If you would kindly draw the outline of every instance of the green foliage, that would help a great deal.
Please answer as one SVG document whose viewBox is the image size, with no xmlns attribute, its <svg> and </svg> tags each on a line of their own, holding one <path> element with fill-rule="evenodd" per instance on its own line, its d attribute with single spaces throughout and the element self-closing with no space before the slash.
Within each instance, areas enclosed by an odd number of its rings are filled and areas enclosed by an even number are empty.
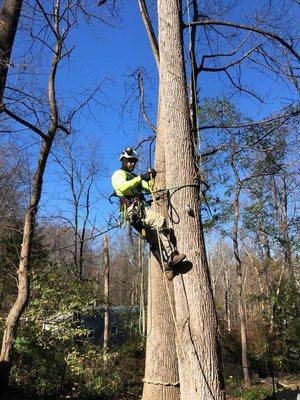
<svg viewBox="0 0 300 400">
<path fill-rule="evenodd" d="M 107 361 L 104 361 L 103 349 L 85 341 L 68 343 L 63 340 L 51 337 L 48 332 L 41 333 L 36 325 L 29 324 L 23 326 L 17 339 L 15 348 L 14 363 L 11 375 L 11 386 L 17 387 L 22 398 L 30 398 L 50 396 L 54 398 L 64 395 L 70 395 L 83 399 L 88 398 L 115 399 L 122 394 L 130 395 L 130 399 L 139 398 L 141 387 L 141 373 L 143 369 L 144 355 L 136 338 L 129 343 L 107 353 Z"/>
<path fill-rule="evenodd" d="M 252 367 L 260 371 L 265 371 L 269 372 L 271 368 L 278 372 L 297 372 L 300 367 L 299 357 L 300 339 L 299 333 L 300 327 L 300 322 L 297 316 L 297 310 L 299 306 L 297 303 L 298 294 L 289 279 L 283 279 L 278 297 L 276 301 L 274 312 L 274 331 L 270 336 L 270 318 L 269 313 L 266 313 L 265 318 L 257 322 L 256 326 L 252 326 L 249 344 L 249 350 L 251 354 Z M 275 301 L 276 284 L 272 289 L 271 300 Z M 266 300 L 265 296 L 258 297 L 252 296 L 252 300 Z"/>
<path fill-rule="evenodd" d="M 94 345 L 88 341 L 88 330 L 79 324 L 77 315 L 86 313 L 93 296 L 97 293 L 91 282 L 79 281 L 74 275 L 68 274 L 57 265 L 47 265 L 43 271 L 33 275 L 32 286 L 33 290 L 32 299 L 25 314 L 25 318 L 20 327 L 15 344 L 13 365 L 10 384 L 17 392 L 16 398 L 26 399 L 51 397 L 56 399 L 62 396 L 69 396 L 84 399 L 100 398 L 104 400 L 118 399 L 122 394 L 132 399 L 139 398 L 141 387 L 141 377 L 139 372 L 143 370 L 144 354 L 140 347 L 140 342 L 139 338 L 131 336 L 131 342 L 121 347 L 110 351 L 105 362 L 102 348 Z M 52 327 L 50 331 L 43 329 L 44 323 L 52 322 Z"/>
<path fill-rule="evenodd" d="M 253 386 L 250 388 L 240 388 L 232 390 L 230 394 L 234 397 L 241 399 L 248 400 L 263 400 L 267 398 L 267 396 L 271 395 L 272 394 L 272 390 L 270 387 L 266 387 L 258 385 L 257 386 Z"/>
</svg>

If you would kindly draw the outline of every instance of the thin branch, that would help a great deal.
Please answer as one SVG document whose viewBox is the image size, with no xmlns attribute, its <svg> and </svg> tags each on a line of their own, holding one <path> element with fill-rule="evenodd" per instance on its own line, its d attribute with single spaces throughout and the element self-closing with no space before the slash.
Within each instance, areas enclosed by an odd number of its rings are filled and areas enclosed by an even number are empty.
<svg viewBox="0 0 300 400">
<path fill-rule="evenodd" d="M 199 25 L 206 26 L 213 25 L 226 26 L 254 32 L 260 34 L 278 42 L 291 52 L 297 59 L 300 63 L 300 56 L 294 48 L 281 37 L 274 33 L 252 26 L 236 23 L 227 21 L 209 20 L 204 20 L 200 21 L 195 21 L 188 24 L 185 24 L 185 28 L 194 25 Z"/>
<path fill-rule="evenodd" d="M 140 101 L 141 111 L 144 118 L 146 122 L 154 133 L 155 131 L 156 133 L 157 129 L 153 124 L 150 119 L 147 113 L 146 112 L 145 108 L 144 93 L 143 78 L 141 70 L 139 69 L 137 74 L 138 80 L 138 86 L 140 97 Z"/>
<path fill-rule="evenodd" d="M 202 126 L 198 128 L 199 131 L 209 129 L 237 129 L 251 127 L 257 125 L 261 125 L 268 124 L 271 122 L 276 121 L 284 118 L 284 122 L 290 118 L 294 117 L 300 114 L 300 110 L 298 111 L 294 111 L 289 114 L 285 114 L 279 115 L 275 117 L 270 118 L 255 122 L 247 123 L 248 124 L 228 125 L 223 124 L 217 125 L 208 125 Z"/>
<path fill-rule="evenodd" d="M 157 135 L 152 135 L 154 136 L 151 136 L 145 139 L 140 142 L 139 143 L 135 148 L 136 151 L 143 143 L 148 142 L 153 142 L 155 140 L 156 136 Z"/>
<path fill-rule="evenodd" d="M 47 13 L 42 5 L 39 0 L 36 0 L 36 2 L 39 8 L 47 22 L 48 25 L 52 31 L 55 36 L 57 40 L 59 40 L 59 36 L 57 31 L 53 26 L 49 18 Z"/>
<path fill-rule="evenodd" d="M 140 10 L 141 14 L 148 36 L 153 53 L 155 60 L 156 60 L 157 68 L 159 68 L 159 48 L 158 43 L 149 14 L 145 0 L 138 0 Z"/>
<path fill-rule="evenodd" d="M 248 58 L 251 53 L 258 50 L 258 46 L 255 46 L 247 52 L 239 59 L 222 67 L 204 67 L 202 64 L 199 68 L 198 71 L 217 72 L 225 71 L 229 68 L 238 64 L 245 59 Z"/>
<path fill-rule="evenodd" d="M 234 81 L 230 74 L 229 74 L 227 70 L 224 71 L 227 76 L 233 85 L 235 87 L 240 91 L 247 93 L 252 96 L 258 100 L 262 103 L 263 103 L 263 101 L 259 96 L 252 92 L 246 89 L 245 89 L 236 83 Z"/>
<path fill-rule="evenodd" d="M 0 107 L 0 113 L 3 112 L 7 114 L 10 117 L 24 126 L 25 126 L 31 130 L 39 135 L 42 139 L 46 141 L 48 140 L 48 136 L 46 135 L 39 129 L 35 126 L 33 125 L 29 122 L 20 117 L 11 111 L 9 110 L 4 106 L 4 105 Z"/>
<path fill-rule="evenodd" d="M 102 84 L 102 82 L 100 82 L 97 86 L 87 98 L 81 103 L 79 105 L 67 118 L 68 124 L 71 124 L 71 122 L 75 115 L 91 101 L 100 88 Z"/>
<path fill-rule="evenodd" d="M 248 39 L 252 33 L 253 32 L 249 32 L 247 36 L 242 41 L 232 52 L 228 53 L 223 53 L 207 55 L 204 55 L 202 58 L 201 64 L 199 68 L 201 68 L 204 64 L 205 59 L 209 58 L 226 57 L 230 57 L 236 54 L 245 43 Z"/>
</svg>

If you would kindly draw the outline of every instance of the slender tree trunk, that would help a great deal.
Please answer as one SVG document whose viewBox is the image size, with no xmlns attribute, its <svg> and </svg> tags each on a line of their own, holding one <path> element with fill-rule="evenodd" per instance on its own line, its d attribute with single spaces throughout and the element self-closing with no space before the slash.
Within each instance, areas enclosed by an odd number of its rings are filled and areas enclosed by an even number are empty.
<svg viewBox="0 0 300 400">
<path fill-rule="evenodd" d="M 2 390 L 6 391 L 11 365 L 11 353 L 17 330 L 20 319 L 25 308 L 29 298 L 30 278 L 30 260 L 32 240 L 34 231 L 37 208 L 42 192 L 43 176 L 47 160 L 51 147 L 52 142 L 49 138 L 49 141 L 44 141 L 41 150 L 38 165 L 34 176 L 31 199 L 26 211 L 24 224 L 23 239 L 21 250 L 18 273 L 18 291 L 17 298 L 7 317 L 3 337 L 0 359 L 0 380 Z M 4 392 L 2 392 L 2 397 L 4 396 Z"/>
<path fill-rule="evenodd" d="M 293 264 L 291 242 L 289 234 L 288 221 L 288 200 L 286 180 L 283 175 L 282 197 L 280 215 L 281 213 L 281 229 L 283 241 L 284 252 L 285 264 L 292 284 L 295 289 L 296 287 L 296 282 Z"/>
<path fill-rule="evenodd" d="M 245 387 L 251 387 L 251 382 L 249 368 L 247 342 L 246 314 L 244 301 L 243 286 L 243 275 L 242 264 L 239 251 L 238 236 L 239 210 L 239 199 L 241 191 L 241 185 L 238 184 L 235 192 L 235 196 L 233 205 L 234 217 L 233 230 L 232 234 L 234 255 L 236 262 L 237 285 L 238 297 L 238 305 L 240 324 L 241 341 L 242 353 L 242 363 L 244 378 L 244 383 Z"/>
<path fill-rule="evenodd" d="M 225 269 L 224 271 L 225 291 L 224 295 L 225 311 L 225 319 L 227 327 L 228 332 L 231 332 L 232 328 L 232 323 L 231 319 L 232 319 L 231 315 L 230 300 L 230 287 L 228 277 L 228 273 Z"/>
<path fill-rule="evenodd" d="M 148 297 L 148 330 L 150 334 L 147 339 L 146 348 L 146 359 L 144 384 L 142 400 L 180 400 L 180 395 L 179 382 L 174 323 L 171 313 L 170 303 L 168 298 L 166 285 L 167 284 L 172 297 L 171 303 L 174 308 L 173 289 L 173 283 L 166 281 L 159 264 L 154 257 L 151 257 L 151 264 L 149 272 Z M 165 188 L 164 169 L 165 171 L 164 152 L 163 127 L 161 123 L 161 109 L 159 106 L 158 115 L 158 122 L 159 128 L 157 134 L 156 147 L 155 168 L 159 172 L 156 179 L 156 189 L 160 189 Z M 156 211 L 164 215 L 166 212 L 166 204 L 161 207 L 157 207 Z"/>
<path fill-rule="evenodd" d="M 7 77 L 8 69 L 11 53 L 18 24 L 23 1 L 21 0 L 4 0 L 0 12 L 0 106 L 3 101 L 3 96 Z"/>
<path fill-rule="evenodd" d="M 198 399 L 215 400 L 224 399 L 225 395 L 222 374 L 217 318 L 209 275 L 201 222 L 199 218 L 199 193 L 196 187 L 187 186 L 175 192 L 172 196 L 172 204 L 179 216 L 179 222 L 173 226 L 180 251 L 186 253 L 189 261 L 194 265 L 191 271 L 174 279 L 174 288 L 177 322 L 177 350 L 179 369 L 181 396 L 181 400 L 194 400 Z M 160 74 L 160 86 L 163 102 L 163 123 L 165 142 L 166 172 L 166 181 L 167 187 L 171 187 L 194 184 L 197 175 L 193 143 L 193 137 L 191 131 L 186 85 L 182 39 L 180 2 L 176 0 L 160 0 L 158 4 L 159 24 Z"/>
<path fill-rule="evenodd" d="M 110 273 L 109 250 L 109 243 L 108 236 L 105 236 L 103 241 L 104 245 L 104 326 L 103 343 L 103 347 L 105 354 L 108 349 L 109 345 L 109 331 L 110 327 L 109 312 L 109 283 Z"/>
</svg>

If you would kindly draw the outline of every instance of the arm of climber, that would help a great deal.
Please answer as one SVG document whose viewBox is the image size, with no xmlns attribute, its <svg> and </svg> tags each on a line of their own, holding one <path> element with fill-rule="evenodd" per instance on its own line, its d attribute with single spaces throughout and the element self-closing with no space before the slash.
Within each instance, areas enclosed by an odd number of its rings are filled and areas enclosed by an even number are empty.
<svg viewBox="0 0 300 400">
<path fill-rule="evenodd" d="M 147 192 L 148 193 L 150 193 L 152 188 L 153 188 L 154 182 L 154 180 L 149 181 L 149 182 L 142 180 L 141 183 L 142 181 L 142 186 L 143 190 Z"/>
<path fill-rule="evenodd" d="M 126 174 L 123 170 L 118 170 L 113 174 L 112 179 L 112 185 L 115 190 L 116 194 L 121 197 L 124 196 L 130 196 L 132 193 L 132 189 L 144 182 L 141 178 L 140 176 L 137 176 L 132 179 L 127 181 L 126 178 Z"/>
</svg>

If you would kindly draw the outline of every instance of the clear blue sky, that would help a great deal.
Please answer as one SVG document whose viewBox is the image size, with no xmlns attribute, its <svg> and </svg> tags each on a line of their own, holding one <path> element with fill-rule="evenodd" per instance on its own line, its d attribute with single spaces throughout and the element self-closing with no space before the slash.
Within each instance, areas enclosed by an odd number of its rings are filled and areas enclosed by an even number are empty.
<svg viewBox="0 0 300 400">
<path fill-rule="evenodd" d="M 76 126 L 80 143 L 84 145 L 97 139 L 101 144 L 99 151 L 104 175 L 97 184 L 105 194 L 111 193 L 110 177 L 114 170 L 119 167 L 118 154 L 123 148 L 129 145 L 136 145 L 142 138 L 150 135 L 151 131 L 141 123 L 138 117 L 138 102 L 131 108 L 132 114 L 127 111 L 122 114 L 122 104 L 127 95 L 125 87 L 133 82 L 127 76 L 139 67 L 144 67 L 152 78 L 146 85 L 146 96 L 152 106 L 150 115 L 155 123 L 155 112 L 157 84 L 157 73 L 155 64 L 136 1 L 124 1 L 124 5 L 119 9 L 120 20 L 114 20 L 112 28 L 99 21 L 94 22 L 89 26 L 81 24 L 70 37 L 70 44 L 76 45 L 71 57 L 71 61 L 59 70 L 60 92 L 79 92 L 96 84 L 103 80 L 103 94 L 97 98 L 101 104 L 92 106 L 92 110 L 97 122 L 86 113 L 82 114 Z M 259 118 L 280 109 L 281 103 L 279 97 L 285 97 L 287 104 L 292 95 L 288 87 L 275 80 L 270 80 L 256 71 L 248 69 L 244 74 L 252 85 L 259 84 L 268 90 L 270 95 L 265 103 L 258 106 L 253 100 L 242 96 L 235 98 L 239 108 L 253 118 Z M 57 198 L 66 190 L 61 184 L 57 175 L 57 168 L 51 159 L 46 171 L 44 192 L 41 203 L 41 214 L 47 215 L 56 212 L 60 209 L 65 210 L 70 206 Z M 219 80 L 219 75 L 213 74 L 204 74 L 200 79 L 200 99 L 209 96 L 224 95 L 229 93 L 225 89 L 228 82 L 223 78 Z M 113 209 L 107 201 L 98 199 L 93 215 L 97 215 L 97 227 L 103 226 L 107 213 Z M 255 4 L 249 2 L 237 6 L 232 16 L 235 21 L 238 17 Z M 16 46 L 22 47 L 17 37 Z M 18 54 L 18 49 L 14 48 L 14 53 Z"/>
</svg>

